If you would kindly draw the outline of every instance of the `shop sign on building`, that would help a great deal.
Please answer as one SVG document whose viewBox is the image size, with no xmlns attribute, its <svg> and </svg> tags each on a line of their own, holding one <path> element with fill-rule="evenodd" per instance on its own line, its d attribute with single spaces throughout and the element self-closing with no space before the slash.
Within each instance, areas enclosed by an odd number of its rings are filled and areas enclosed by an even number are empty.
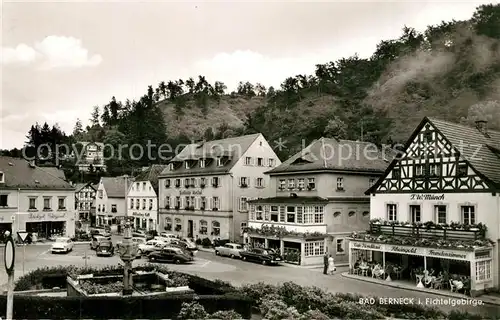
<svg viewBox="0 0 500 320">
<path fill-rule="evenodd" d="M 138 212 L 133 212 L 132 215 L 136 217 L 149 217 L 150 215 L 150 213 L 148 212 L 144 213 Z"/>
<path fill-rule="evenodd" d="M 413 255 L 425 255 L 425 249 L 423 248 L 405 246 L 401 246 L 396 245 L 392 246 L 388 246 L 386 249 L 386 252 L 400 253 L 404 254 Z"/>
<path fill-rule="evenodd" d="M 28 216 L 28 219 L 33 220 L 44 220 L 46 216 L 45 213 L 39 212 L 30 212 Z"/>
<path fill-rule="evenodd" d="M 380 244 L 369 243 L 359 242 L 351 242 L 352 246 L 356 249 L 371 250 L 377 250 L 382 251 L 382 245 Z"/>
<path fill-rule="evenodd" d="M 410 200 L 431 200 L 440 201 L 444 201 L 445 197 L 444 194 L 439 195 L 433 194 L 411 194 L 410 196 Z"/>
<path fill-rule="evenodd" d="M 461 251 L 437 249 L 428 249 L 428 251 L 427 255 L 433 257 L 444 258 L 457 259 L 464 260 L 468 260 L 467 257 L 467 252 Z"/>
<path fill-rule="evenodd" d="M 58 219 L 65 218 L 66 216 L 66 212 L 50 212 L 49 214 L 48 212 L 48 217 L 52 219 Z"/>
<path fill-rule="evenodd" d="M 180 193 L 180 195 L 202 195 L 202 190 L 196 190 L 192 191 L 186 190 L 181 190 Z"/>
</svg>

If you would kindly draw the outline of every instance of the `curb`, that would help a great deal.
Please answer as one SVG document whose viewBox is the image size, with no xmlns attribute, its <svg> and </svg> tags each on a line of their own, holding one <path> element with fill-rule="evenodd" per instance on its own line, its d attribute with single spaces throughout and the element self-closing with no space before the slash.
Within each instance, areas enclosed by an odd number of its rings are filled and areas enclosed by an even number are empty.
<svg viewBox="0 0 500 320">
<path fill-rule="evenodd" d="M 19 243 L 16 245 L 20 247 L 25 246 L 36 246 L 51 245 L 55 242 L 51 241 L 53 242 L 38 242 L 30 244 L 23 244 Z M 90 244 L 92 242 L 90 241 L 76 241 L 78 242 L 73 242 L 74 245 L 86 244 Z"/>
<path fill-rule="evenodd" d="M 469 297 L 464 295 L 450 292 L 442 290 L 435 290 L 431 291 L 427 288 L 423 288 L 411 287 L 404 285 L 388 281 L 384 281 L 384 283 L 381 283 L 381 280 L 372 280 L 372 278 L 360 276 L 352 275 L 347 272 L 344 272 L 340 274 L 346 278 L 367 282 L 380 285 L 384 285 L 390 287 L 412 291 L 420 292 L 459 299 L 465 299 L 470 301 L 474 301 L 481 300 L 483 303 L 498 306 L 500 306 L 500 299 L 495 299 L 490 296 L 484 295 L 474 298 Z"/>
</svg>

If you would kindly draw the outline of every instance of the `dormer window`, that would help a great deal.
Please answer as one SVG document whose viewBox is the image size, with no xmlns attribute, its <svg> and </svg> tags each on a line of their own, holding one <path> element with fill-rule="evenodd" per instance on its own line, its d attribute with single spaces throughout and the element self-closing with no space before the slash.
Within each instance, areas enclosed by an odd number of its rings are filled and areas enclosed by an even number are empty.
<svg viewBox="0 0 500 320">
<path fill-rule="evenodd" d="M 0 183 L 5 183 L 5 177 L 3 171 L 0 171 Z"/>
<path fill-rule="evenodd" d="M 185 169 L 190 169 L 189 161 L 185 161 Z"/>
<path fill-rule="evenodd" d="M 217 159 L 217 166 L 219 167 L 223 166 L 223 161 L 221 157 L 220 157 L 218 158 Z"/>
<path fill-rule="evenodd" d="M 294 189 L 295 187 L 295 179 L 289 179 L 288 182 L 288 188 L 290 189 Z"/>
<path fill-rule="evenodd" d="M 206 162 L 205 164 L 205 159 L 201 159 L 200 158 L 199 163 L 200 168 L 205 168 Z"/>
<path fill-rule="evenodd" d="M 170 171 L 173 171 L 174 169 L 174 164 L 172 163 L 170 163 L 168 168 L 169 168 Z"/>
<path fill-rule="evenodd" d="M 433 140 L 433 136 L 431 131 L 428 131 L 424 133 L 424 142 L 427 143 L 431 143 Z"/>
<path fill-rule="evenodd" d="M 340 191 L 344 190 L 344 179 L 342 177 L 338 177 L 340 178 L 337 178 L 337 190 L 341 190 Z"/>
</svg>

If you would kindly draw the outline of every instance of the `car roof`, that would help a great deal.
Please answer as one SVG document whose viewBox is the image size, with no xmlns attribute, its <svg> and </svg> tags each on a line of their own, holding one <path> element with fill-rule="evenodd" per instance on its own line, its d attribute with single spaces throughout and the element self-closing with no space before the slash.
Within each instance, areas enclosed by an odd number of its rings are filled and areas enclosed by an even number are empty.
<svg viewBox="0 0 500 320">
<path fill-rule="evenodd" d="M 229 242 L 224 244 L 225 245 L 237 245 L 242 246 L 242 244 Z"/>
<path fill-rule="evenodd" d="M 59 240 L 70 240 L 70 238 L 68 237 L 58 237 L 57 236 L 56 241 Z"/>
</svg>

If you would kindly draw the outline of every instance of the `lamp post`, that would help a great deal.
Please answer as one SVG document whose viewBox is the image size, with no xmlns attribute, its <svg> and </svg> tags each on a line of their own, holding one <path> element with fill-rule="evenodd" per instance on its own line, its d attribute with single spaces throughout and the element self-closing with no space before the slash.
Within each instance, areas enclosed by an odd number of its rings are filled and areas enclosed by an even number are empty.
<svg viewBox="0 0 500 320">
<path fill-rule="evenodd" d="M 132 262 L 135 258 L 137 254 L 137 246 L 132 240 L 132 231 L 130 227 L 130 223 L 127 218 L 125 226 L 123 243 L 119 247 L 119 252 L 121 260 L 124 262 L 124 273 L 123 282 L 124 284 L 123 295 L 131 295 L 133 290 L 132 289 L 131 273 L 132 267 Z"/>
</svg>

